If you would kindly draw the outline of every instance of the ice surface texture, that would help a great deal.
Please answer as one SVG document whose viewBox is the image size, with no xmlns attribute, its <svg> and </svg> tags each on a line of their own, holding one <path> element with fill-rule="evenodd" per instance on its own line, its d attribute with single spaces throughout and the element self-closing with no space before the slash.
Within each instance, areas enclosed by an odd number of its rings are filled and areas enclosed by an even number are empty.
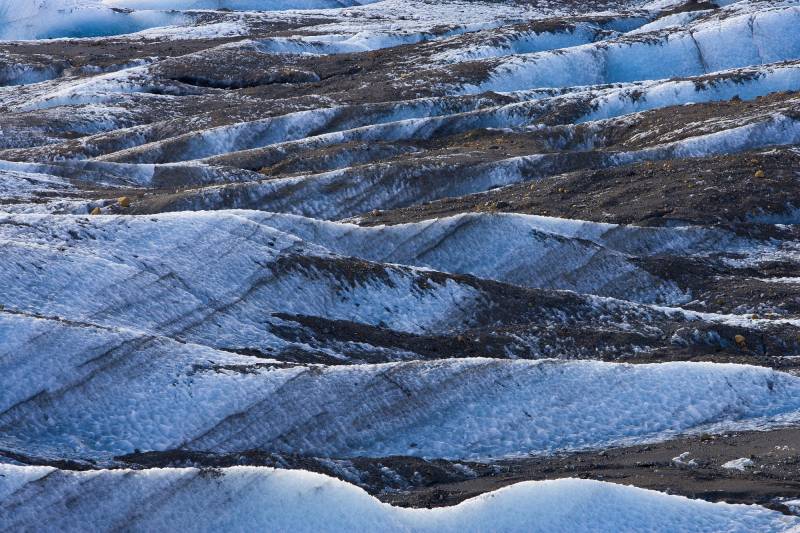
<svg viewBox="0 0 800 533">
<path fill-rule="evenodd" d="M 164 531 L 189 528 L 194 531 L 250 531 L 264 529 L 274 531 L 450 531 L 607 532 L 630 531 L 669 532 L 770 532 L 789 531 L 800 523 L 797 518 L 753 506 L 710 503 L 597 481 L 571 479 L 522 483 L 465 501 L 456 507 L 433 509 L 402 509 L 383 504 L 352 485 L 314 473 L 243 467 L 214 471 L 183 469 L 128 471 L 65 472 L 43 467 L 24 468 L 0 465 L 0 497 L 6 494 L 6 504 L 0 510 L 0 521 L 17 531 L 42 530 L 36 526 L 42 523 L 56 524 L 59 531 L 83 531 L 87 526 L 108 531 L 120 527 L 135 531 Z"/>
</svg>

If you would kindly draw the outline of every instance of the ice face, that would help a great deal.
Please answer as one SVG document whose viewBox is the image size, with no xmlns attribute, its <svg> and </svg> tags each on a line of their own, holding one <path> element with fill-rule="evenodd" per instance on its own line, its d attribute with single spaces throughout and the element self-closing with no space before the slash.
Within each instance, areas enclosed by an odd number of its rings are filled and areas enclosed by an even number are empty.
<svg viewBox="0 0 800 533">
<path fill-rule="evenodd" d="M 4 0 L 0 5 L 0 39 L 12 40 L 27 39 L 74 38 L 93 37 L 137 32 L 148 28 L 178 24 L 186 20 L 178 13 L 152 11 L 138 12 L 125 12 L 111 9 L 101 1 L 81 0 L 39 0 L 27 2 Z"/>
</svg>

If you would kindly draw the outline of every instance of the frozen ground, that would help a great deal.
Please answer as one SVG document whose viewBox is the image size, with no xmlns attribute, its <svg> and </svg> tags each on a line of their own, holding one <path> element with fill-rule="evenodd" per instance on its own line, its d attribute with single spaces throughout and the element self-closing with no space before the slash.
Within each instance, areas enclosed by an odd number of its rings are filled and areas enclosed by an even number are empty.
<svg viewBox="0 0 800 533">
<path fill-rule="evenodd" d="M 629 531 L 796 531 L 800 496 L 800 229 L 800 2 L 789 0 L 696 1 L 534 0 L 351 1 L 325 0 L 0 0 L 0 427 L 0 530 L 189 530 Z"/>
</svg>

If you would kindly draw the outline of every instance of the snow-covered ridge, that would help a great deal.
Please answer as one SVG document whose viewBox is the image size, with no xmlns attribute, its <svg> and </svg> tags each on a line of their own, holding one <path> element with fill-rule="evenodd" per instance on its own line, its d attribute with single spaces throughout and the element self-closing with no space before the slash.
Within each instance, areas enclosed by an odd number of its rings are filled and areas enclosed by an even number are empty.
<svg viewBox="0 0 800 533">
<path fill-rule="evenodd" d="M 343 106 L 304 111 L 267 119 L 227 125 L 140 145 L 144 137 L 138 128 L 129 139 L 138 145 L 104 157 L 105 159 L 138 163 L 162 163 L 199 159 L 267 147 L 294 149 L 301 147 L 315 148 L 348 142 L 369 141 L 395 141 L 430 138 L 445 133 L 456 133 L 476 128 L 521 128 L 534 126 L 539 116 L 562 106 L 581 104 L 592 110 L 576 121 L 600 120 L 673 105 L 723 100 L 736 96 L 748 100 L 773 92 L 792 89 L 800 84 L 800 70 L 795 62 L 720 72 L 707 76 L 677 80 L 624 84 L 608 88 L 588 88 L 545 99 L 540 94 L 525 91 L 509 95 L 521 101 L 500 106 L 478 108 L 480 100 L 455 101 L 440 99 L 424 99 L 399 103 L 391 107 L 384 105 L 363 106 L 358 109 Z M 67 84 L 57 92 L 46 93 L 24 103 L 19 109 L 29 110 L 67 104 L 99 102 L 119 94 L 144 90 L 151 84 L 145 66 L 107 75 Z"/>
<path fill-rule="evenodd" d="M 324 348 L 324 357 L 346 362 L 358 358 L 351 347 L 332 347 L 324 337 L 299 340 L 287 330 L 286 316 L 316 317 L 321 321 L 344 321 L 383 330 L 391 335 L 452 335 L 474 328 L 497 327 L 498 321 L 527 326 L 512 353 L 489 352 L 492 356 L 547 357 L 586 357 L 582 350 L 558 352 L 545 340 L 540 341 L 538 327 L 567 326 L 587 320 L 606 331 L 637 331 L 646 345 L 667 343 L 676 328 L 689 326 L 709 331 L 680 342 L 731 344 L 733 332 L 712 333 L 722 322 L 716 317 L 672 316 L 635 302 L 677 305 L 692 297 L 691 292 L 678 287 L 672 277 L 654 274 L 645 263 L 675 253 L 698 260 L 730 253 L 756 264 L 780 251 L 780 244 L 743 238 L 727 231 L 694 227 L 646 228 L 510 214 L 467 214 L 419 223 L 373 228 L 256 211 L 218 211 L 139 216 L 6 215 L 0 218 L 0 240 L 7 260 L 0 265 L 0 280 L 5 288 L 1 303 L 7 310 L 108 328 L 120 327 L 224 350 L 252 350 L 275 357 L 294 351 L 311 354 Z M 765 334 L 772 326 L 747 316 L 736 327 Z M 510 294 L 522 306 L 510 314 L 497 314 Z M 374 362 L 409 359 L 409 353 L 379 355 Z M 34 182 L 38 189 L 57 186 L 41 179 Z M 29 189 L 18 188 L 18 195 L 30 194 Z M 321 361 L 311 355 L 298 360 Z M 33 175 L 20 176 L 28 184 Z M 566 289 L 584 294 L 555 292 Z"/>
<path fill-rule="evenodd" d="M 417 203 L 481 192 L 507 185 L 528 181 L 535 181 L 576 169 L 572 166 L 578 161 L 568 153 L 549 152 L 485 162 L 468 161 L 451 164 L 444 157 L 410 163 L 400 160 L 388 165 L 381 162 L 274 180 L 255 175 L 258 180 L 227 185 L 217 185 L 191 191 L 173 199 L 163 210 L 257 209 L 331 220 L 354 217 L 374 209 L 390 209 L 404 207 Z M 669 134 L 683 138 L 650 147 L 620 152 L 602 151 L 606 139 L 600 134 L 604 127 L 627 127 L 626 119 L 602 123 L 597 121 L 581 132 L 586 140 L 582 148 L 599 151 L 583 153 L 597 168 L 684 157 L 704 157 L 780 145 L 792 145 L 800 142 L 800 122 L 792 111 L 763 113 L 748 118 L 752 122 L 711 119 L 700 128 L 689 130 L 671 130 Z M 568 127 L 566 131 L 575 132 L 575 127 Z M 175 170 L 168 165 L 163 170 Z"/>
<path fill-rule="evenodd" d="M 642 301 L 664 300 L 681 301 L 686 295 L 640 270 L 628 261 L 628 256 L 649 256 L 680 250 L 685 253 L 702 254 L 723 250 L 753 252 L 753 243 L 738 239 L 729 234 L 696 228 L 653 229 L 626 227 L 523 215 L 464 215 L 412 224 L 373 228 L 363 228 L 349 224 L 319 221 L 297 216 L 251 212 L 247 216 L 341 254 L 355 256 L 374 261 L 407 264 L 455 273 L 463 273 L 525 286 L 565 289 Z"/>
<path fill-rule="evenodd" d="M 462 179 L 456 183 L 446 178 L 455 170 L 441 164 L 403 168 L 402 164 L 346 168 L 358 162 L 340 156 L 326 163 L 341 170 L 266 182 L 259 173 L 229 170 L 219 165 L 249 164 L 269 164 L 289 154 L 349 142 L 421 139 L 475 127 L 525 126 L 552 105 L 540 102 L 521 102 L 482 110 L 474 108 L 479 102 L 426 99 L 391 106 L 373 106 L 362 110 L 340 107 L 295 113 L 274 118 L 225 126 L 125 149 L 100 159 L 138 162 L 134 166 L 95 162 L 48 165 L 1 163 L 10 170 L 80 177 L 87 180 L 136 185 L 159 185 L 181 178 L 193 185 L 253 181 L 241 187 L 207 189 L 185 199 L 176 198 L 170 209 L 218 209 L 228 207 L 256 208 L 333 219 L 347 217 L 367 210 L 401 207 L 410 202 L 481 191 L 491 187 L 544 177 L 558 168 L 570 171 L 569 158 L 558 152 L 469 165 L 457 170 Z M 797 142 L 800 134 L 791 109 L 796 103 L 790 100 L 769 107 L 775 110 L 769 115 L 763 107 L 752 113 L 744 109 L 737 121 L 712 117 L 687 129 L 671 130 L 659 140 L 667 141 L 654 147 L 613 154 L 595 154 L 597 166 L 619 165 L 642 160 L 657 160 L 675 157 L 698 157 Z M 594 94 L 589 101 L 599 105 L 587 118 L 599 118 L 644 110 L 690 99 L 717 99 L 741 93 L 747 98 L 769 90 L 793 87 L 797 80 L 797 68 L 791 64 L 731 73 L 744 78 L 674 81 L 612 89 Z M 604 149 L 607 131 L 624 128 L 644 116 L 628 115 L 618 119 L 603 119 L 588 125 L 551 127 L 553 132 L 584 149 Z M 143 161 L 166 161 L 203 156 L 215 153 L 226 154 L 205 159 L 202 165 L 150 165 Z M 140 128 L 130 129 L 130 141 L 141 143 L 148 134 Z M 442 188 L 418 190 L 419 175 Z M 318 202 L 316 191 L 328 191 L 336 183 L 335 193 L 326 192 L 329 202 Z M 86 213 L 86 203 L 64 211 Z M 446 115 L 408 120 L 401 117 L 441 114 Z M 348 130 L 314 134 L 332 127 Z M 581 96 L 563 96 L 564 104 Z M 36 210 L 46 210 L 46 204 L 36 204 Z M 392 194 L 384 193 L 382 188 L 392 188 Z M 265 148 L 242 149 L 267 144 Z M 462 106 L 474 110 L 461 113 Z"/>
<path fill-rule="evenodd" d="M 144 331 L 222 347 L 254 345 L 269 346 L 276 342 L 266 326 L 272 312 L 325 316 L 330 319 L 351 320 L 411 332 L 450 328 L 471 318 L 470 308 L 481 300 L 480 292 L 469 285 L 448 279 L 428 283 L 428 273 L 407 267 L 353 262 L 291 235 L 233 213 L 187 213 L 152 217 L 103 217 L 99 218 L 22 216 L 1 219 L 0 227 L 6 260 L 0 268 L 4 294 L 3 302 L 8 308 L 108 326 L 126 326 Z"/>
<path fill-rule="evenodd" d="M 608 32 L 599 24 L 587 22 L 582 22 L 572 27 L 561 29 L 561 31 L 544 31 L 540 32 L 530 31 L 516 32 L 505 35 L 501 32 L 491 45 L 484 45 L 468 47 L 460 46 L 437 53 L 432 56 L 433 60 L 448 63 L 454 63 L 494 57 L 532 53 L 550 50 L 572 47 L 594 42 L 608 36 Z"/>
<path fill-rule="evenodd" d="M 13 215 L 0 219 L 0 241 L 5 247 L 7 260 L 0 268 L 0 276 L 6 289 L 3 303 L 11 308 L 111 325 L 126 325 L 161 334 L 189 335 L 188 339 L 212 339 L 200 324 L 226 316 L 242 325 L 270 312 L 298 313 L 384 325 L 403 331 L 420 331 L 454 325 L 470 317 L 457 307 L 481 299 L 473 287 L 452 281 L 405 293 L 424 277 L 424 272 L 380 263 L 401 264 L 459 274 L 468 274 L 530 287 L 564 289 L 647 302 L 677 303 L 687 297 L 682 291 L 638 266 L 631 258 L 653 256 L 684 248 L 692 254 L 755 252 L 753 243 L 724 232 L 694 228 L 646 229 L 518 215 L 464 215 L 436 221 L 371 229 L 292 216 L 243 211 L 162 215 L 157 218 L 104 217 L 100 220 L 65 216 Z M 353 256 L 376 263 L 357 285 L 347 282 L 347 268 L 333 269 L 337 262 Z M 141 314 L 140 307 L 167 298 L 176 304 L 157 313 Z M 304 300 L 290 298 L 298 289 L 310 297 Z M 418 307 L 427 307 L 427 320 L 418 317 Z M 251 305 L 262 310 L 247 316 Z"/>
<path fill-rule="evenodd" d="M 490 80 L 477 86 L 466 86 L 464 92 L 497 91 L 508 91 L 546 87 L 574 86 L 659 79 L 681 76 L 694 76 L 715 71 L 800 58 L 800 37 L 791 29 L 800 23 L 800 8 L 791 4 L 753 13 L 735 14 L 729 18 L 691 23 L 680 32 L 657 32 L 646 37 L 640 35 L 547 52 L 512 56 L 495 66 Z M 782 35 L 782 39 L 775 39 L 774 35 Z"/>
<path fill-rule="evenodd" d="M 579 362 L 466 359 L 334 367 L 285 365 L 129 331 L 4 313 L 0 317 L 0 332 L 6 338 L 0 382 L 7 393 L 0 414 L 0 448 L 37 456 L 108 460 L 121 453 L 179 448 L 202 451 L 233 452 L 257 449 L 273 452 L 335 457 L 407 455 L 461 459 L 484 459 L 662 440 L 687 431 L 718 431 L 769 427 L 800 420 L 800 378 L 760 367 L 703 363 L 674 363 L 632 365 L 586 361 Z"/>
<path fill-rule="evenodd" d="M 774 532 L 788 531 L 798 525 L 798 519 L 759 507 L 705 502 L 607 483 L 574 479 L 521 483 L 468 500 L 455 507 L 440 509 L 402 509 L 383 504 L 356 487 L 319 474 L 248 467 L 236 467 L 210 472 L 193 469 L 159 469 L 144 471 L 123 471 L 65 472 L 46 467 L 19 467 L 0 464 L 0 521 L 19 531 L 33 529 L 44 521 L 58 524 L 61 531 L 83 531 L 90 523 L 94 529 L 104 531 L 122 527 L 136 531 L 193 529 L 199 531 L 250 531 L 264 529 L 286 531 L 358 530 L 463 532 L 482 531 L 576 532 L 581 531 L 612 532 L 633 530 L 657 532 L 683 531 L 744 533 L 749 531 Z M 168 501 L 169 505 L 155 504 Z"/>
</svg>

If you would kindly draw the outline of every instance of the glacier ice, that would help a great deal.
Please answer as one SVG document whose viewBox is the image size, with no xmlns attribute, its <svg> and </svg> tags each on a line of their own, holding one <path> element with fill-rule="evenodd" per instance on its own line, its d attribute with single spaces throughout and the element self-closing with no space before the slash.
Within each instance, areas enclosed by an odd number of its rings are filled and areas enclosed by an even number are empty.
<svg viewBox="0 0 800 533">
<path fill-rule="evenodd" d="M 789 531 L 799 526 L 799 519 L 759 507 L 705 502 L 606 482 L 572 479 L 520 483 L 470 499 L 454 507 L 433 509 L 404 509 L 382 504 L 359 488 L 322 475 L 299 471 L 283 471 L 266 468 L 236 467 L 211 472 L 194 469 L 169 469 L 68 472 L 46 467 L 0 466 L 0 521 L 19 531 L 35 530 L 41 522 L 57 523 L 59 531 L 83 531 L 88 525 L 105 531 L 121 527 L 134 531 L 161 531 L 190 529 L 194 531 L 365 531 L 370 530 L 460 532 L 484 531 L 573 532 L 609 532 L 628 531 L 671 532 L 678 531 L 743 533 L 757 531 L 765 533 Z"/>
</svg>

